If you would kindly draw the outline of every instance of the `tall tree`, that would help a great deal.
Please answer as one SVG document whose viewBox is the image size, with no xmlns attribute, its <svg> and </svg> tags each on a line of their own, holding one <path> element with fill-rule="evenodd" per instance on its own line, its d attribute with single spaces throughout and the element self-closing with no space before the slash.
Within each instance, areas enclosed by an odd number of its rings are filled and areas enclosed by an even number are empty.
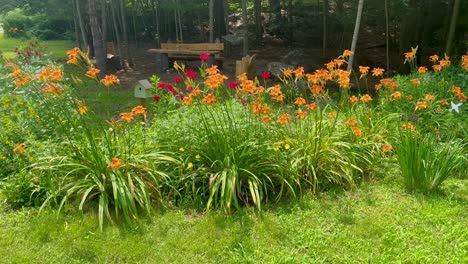
<svg viewBox="0 0 468 264">
<path fill-rule="evenodd" d="M 326 54 L 327 44 L 327 19 L 329 6 L 329 2 L 328 0 L 324 0 L 323 3 L 323 20 L 322 18 L 323 26 L 322 24 L 323 28 L 322 45 L 322 55 L 324 58 Z"/>
<path fill-rule="evenodd" d="M 362 12 L 363 8 L 364 0 L 359 0 L 358 8 L 357 13 L 355 25 L 352 42 L 351 48 L 352 54 L 349 59 L 348 63 L 347 70 L 350 71 L 352 70 L 356 47 L 358 38 L 360 25 L 362 16 Z"/>
<path fill-rule="evenodd" d="M 122 47 L 121 38 L 118 26 L 119 24 L 117 19 L 116 10 L 118 8 L 116 4 L 115 3 L 116 0 L 111 0 L 110 2 L 110 6 L 112 18 L 112 23 L 114 28 L 114 32 L 116 39 L 117 43 L 117 47 L 120 61 L 121 66 L 122 64 Z"/>
<path fill-rule="evenodd" d="M 104 72 L 106 71 L 106 54 L 103 45 L 103 39 L 101 29 L 98 20 L 97 12 L 96 7 L 96 0 L 88 0 L 88 5 L 90 24 L 93 41 L 94 51 L 94 55 L 95 53 L 97 67 Z"/>
<path fill-rule="evenodd" d="M 450 26 L 445 49 L 445 53 L 448 57 L 450 55 L 452 47 L 454 36 L 455 31 L 457 23 L 458 14 L 459 12 L 461 0 L 455 0 L 454 3 L 453 10 L 451 18 Z"/>
<path fill-rule="evenodd" d="M 249 50 L 248 43 L 248 29 L 247 10 L 247 5 L 246 0 L 241 0 L 242 12 L 242 21 L 244 33 L 243 36 L 243 56 L 246 56 L 248 53 L 248 48 Z"/>
<path fill-rule="evenodd" d="M 258 45 L 261 45 L 262 41 L 263 32 L 262 25 L 262 19 L 261 15 L 262 7 L 262 1 L 260 0 L 255 0 L 254 3 L 255 23 L 255 31 L 256 41 Z"/>
<path fill-rule="evenodd" d="M 209 42 L 212 43 L 214 42 L 214 0 L 209 0 Z"/>
<path fill-rule="evenodd" d="M 386 70 L 387 74 L 389 74 L 390 68 L 390 63 L 389 52 L 390 48 L 389 33 L 389 23 L 388 4 L 388 0 L 385 0 L 384 5 L 385 5 L 384 9 L 385 15 L 386 33 Z"/>
<path fill-rule="evenodd" d="M 81 48 L 82 50 L 86 49 L 87 45 L 86 29 L 85 28 L 82 14 L 81 10 L 80 1 L 78 0 L 74 0 L 75 4 L 75 9 L 76 7 L 78 17 L 78 21 L 80 29 L 82 41 L 82 46 Z"/>
</svg>

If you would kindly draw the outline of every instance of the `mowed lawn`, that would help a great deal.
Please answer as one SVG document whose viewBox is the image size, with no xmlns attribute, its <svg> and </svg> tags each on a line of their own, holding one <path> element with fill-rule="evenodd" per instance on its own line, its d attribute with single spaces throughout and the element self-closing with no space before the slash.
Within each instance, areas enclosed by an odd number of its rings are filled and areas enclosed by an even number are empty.
<svg viewBox="0 0 468 264">
<path fill-rule="evenodd" d="M 51 59 L 66 59 L 66 51 L 74 46 L 74 42 L 66 40 L 52 40 L 48 41 L 40 41 L 41 45 L 48 47 L 47 52 L 50 56 Z M 28 46 L 30 40 L 26 40 L 10 38 L 6 38 L 3 34 L 0 34 L 0 49 L 3 53 L 4 57 L 8 58 L 12 58 L 16 56 L 16 53 L 14 52 L 15 48 L 19 48 Z"/>
<path fill-rule="evenodd" d="M 38 217 L 38 209 L 26 209 L 15 211 L 0 207 L 0 254 L 2 263 L 468 263 L 468 212 L 467 201 L 468 189 L 465 180 L 453 179 L 444 183 L 444 192 L 436 195 L 411 194 L 403 191 L 403 185 L 395 178 L 363 185 L 352 191 L 331 191 L 278 205 L 271 205 L 261 214 L 245 208 L 228 217 L 218 210 L 208 213 L 196 212 L 192 209 L 167 209 L 156 212 L 150 219 L 144 219 L 134 226 L 115 225 L 106 227 L 103 232 L 99 231 L 96 215 L 91 212 L 79 213 L 72 209 L 57 216 L 51 211 L 42 212 Z"/>
</svg>

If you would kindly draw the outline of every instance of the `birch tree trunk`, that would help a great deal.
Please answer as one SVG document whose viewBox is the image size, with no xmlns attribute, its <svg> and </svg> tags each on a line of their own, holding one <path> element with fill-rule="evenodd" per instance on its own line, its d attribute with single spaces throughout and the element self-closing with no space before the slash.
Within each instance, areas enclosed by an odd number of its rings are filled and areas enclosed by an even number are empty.
<svg viewBox="0 0 468 264">
<path fill-rule="evenodd" d="M 360 25 L 362 16 L 362 12 L 364 1 L 365 0 L 359 0 L 358 8 L 355 26 L 353 36 L 351 48 L 352 54 L 349 59 L 348 63 L 347 70 L 348 71 L 352 70 L 356 47 L 358 38 Z"/>
<path fill-rule="evenodd" d="M 103 39 L 101 29 L 99 24 L 98 19 L 96 8 L 96 0 L 88 0 L 89 16 L 92 36 L 93 40 L 94 52 L 96 58 L 96 62 L 97 66 L 102 72 L 106 72 L 106 54 L 103 45 Z"/>
</svg>

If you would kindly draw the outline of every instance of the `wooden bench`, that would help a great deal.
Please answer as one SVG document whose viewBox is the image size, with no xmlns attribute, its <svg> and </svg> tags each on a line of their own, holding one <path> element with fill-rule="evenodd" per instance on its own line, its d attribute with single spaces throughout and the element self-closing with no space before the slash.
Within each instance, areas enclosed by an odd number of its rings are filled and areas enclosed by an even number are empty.
<svg viewBox="0 0 468 264">
<path fill-rule="evenodd" d="M 160 65 L 159 70 L 163 72 L 169 69 L 169 64 L 170 60 L 180 59 L 187 60 L 194 60 L 199 59 L 200 54 L 209 54 L 209 60 L 206 62 L 210 65 L 215 63 L 213 62 L 222 63 L 223 57 L 222 59 L 221 54 L 224 50 L 224 43 L 196 43 L 192 44 L 168 43 L 161 43 L 161 49 L 149 49 L 148 52 L 157 54 L 157 64 Z"/>
</svg>

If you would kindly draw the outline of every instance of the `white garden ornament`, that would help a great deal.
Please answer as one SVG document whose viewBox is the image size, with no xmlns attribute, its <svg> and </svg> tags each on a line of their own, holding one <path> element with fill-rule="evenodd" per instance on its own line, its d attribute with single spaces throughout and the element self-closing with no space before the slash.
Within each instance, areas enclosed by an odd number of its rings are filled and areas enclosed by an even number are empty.
<svg viewBox="0 0 468 264">
<path fill-rule="evenodd" d="M 451 103 L 451 107 L 452 105 L 451 109 L 449 109 L 450 112 L 454 111 L 458 113 L 460 113 L 460 110 L 459 109 L 461 105 L 462 107 L 463 103 L 460 103 L 456 104 L 452 102 Z"/>
</svg>

